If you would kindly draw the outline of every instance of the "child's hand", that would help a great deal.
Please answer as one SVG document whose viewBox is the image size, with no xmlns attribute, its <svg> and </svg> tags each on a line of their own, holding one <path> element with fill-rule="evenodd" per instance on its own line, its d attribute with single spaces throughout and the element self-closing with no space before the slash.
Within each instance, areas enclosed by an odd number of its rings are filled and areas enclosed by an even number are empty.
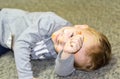
<svg viewBox="0 0 120 79">
<path fill-rule="evenodd" d="M 73 54 L 80 50 L 83 44 L 83 36 L 79 35 L 77 35 L 67 41 L 63 49 L 64 52 L 66 53 Z"/>
</svg>

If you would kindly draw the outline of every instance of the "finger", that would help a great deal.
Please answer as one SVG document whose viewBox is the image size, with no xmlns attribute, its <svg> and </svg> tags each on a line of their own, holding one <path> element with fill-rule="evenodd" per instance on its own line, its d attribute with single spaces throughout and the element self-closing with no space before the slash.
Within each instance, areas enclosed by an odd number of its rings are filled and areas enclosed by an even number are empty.
<svg viewBox="0 0 120 79">
<path fill-rule="evenodd" d="M 75 50 L 77 51 L 80 47 L 79 40 L 74 40 L 72 41 L 71 42 L 71 47 Z"/>
</svg>

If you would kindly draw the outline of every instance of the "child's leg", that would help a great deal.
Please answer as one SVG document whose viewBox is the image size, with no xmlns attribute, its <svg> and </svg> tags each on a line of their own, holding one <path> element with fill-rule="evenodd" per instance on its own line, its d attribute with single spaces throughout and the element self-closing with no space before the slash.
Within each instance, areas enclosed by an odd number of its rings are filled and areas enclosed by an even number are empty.
<svg viewBox="0 0 120 79">
<path fill-rule="evenodd" d="M 8 52 L 9 51 L 11 50 L 0 45 L 0 56 Z"/>
</svg>

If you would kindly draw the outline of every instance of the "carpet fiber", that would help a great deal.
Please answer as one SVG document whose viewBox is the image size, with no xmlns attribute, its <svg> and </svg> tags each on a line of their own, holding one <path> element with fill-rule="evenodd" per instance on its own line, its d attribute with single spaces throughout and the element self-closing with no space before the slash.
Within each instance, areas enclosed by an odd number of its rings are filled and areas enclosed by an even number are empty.
<svg viewBox="0 0 120 79">
<path fill-rule="evenodd" d="M 101 32 L 105 34 L 108 38 L 109 39 L 112 46 L 112 59 L 110 63 L 106 66 L 95 71 L 90 72 L 78 71 L 77 71 L 73 74 L 67 77 L 61 77 L 57 76 L 54 72 L 54 60 L 38 60 L 32 61 L 33 68 L 34 74 L 38 79 L 120 79 L 120 36 L 120 0 L 0 0 L 0 8 L 6 8 L 4 7 L 11 8 L 17 8 L 30 11 L 52 11 L 56 13 L 62 17 L 70 21 L 71 23 L 76 24 L 87 24 L 92 27 Z M 17 77 L 17 73 L 14 58 L 14 56 L 12 52 L 8 52 L 0 57 L 0 79 L 18 79 Z"/>
</svg>

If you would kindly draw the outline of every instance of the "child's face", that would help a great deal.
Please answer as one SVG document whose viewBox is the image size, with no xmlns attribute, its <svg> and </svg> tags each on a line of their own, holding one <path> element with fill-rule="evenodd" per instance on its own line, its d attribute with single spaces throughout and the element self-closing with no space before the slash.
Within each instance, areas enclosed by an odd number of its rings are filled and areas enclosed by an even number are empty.
<svg viewBox="0 0 120 79">
<path fill-rule="evenodd" d="M 61 52 L 59 51 L 63 50 L 64 45 L 65 45 L 68 40 L 71 39 L 77 40 L 76 37 L 80 35 L 83 37 L 82 43 L 83 41 L 82 47 L 79 51 L 74 54 L 75 59 L 75 63 L 77 63 L 82 69 L 86 69 L 91 67 L 90 58 L 91 57 L 88 57 L 86 52 L 84 51 L 88 49 L 87 48 L 91 47 L 91 46 L 96 44 L 95 39 L 94 41 L 95 36 L 94 38 L 91 34 L 88 33 L 90 32 L 86 32 L 86 28 L 90 28 L 86 25 L 76 25 L 73 27 L 63 27 L 63 28 L 59 30 L 54 33 L 53 32 L 52 39 L 52 40 L 54 44 L 54 46 L 57 52 Z M 75 44 L 79 44 L 79 42 L 75 42 Z"/>
</svg>

